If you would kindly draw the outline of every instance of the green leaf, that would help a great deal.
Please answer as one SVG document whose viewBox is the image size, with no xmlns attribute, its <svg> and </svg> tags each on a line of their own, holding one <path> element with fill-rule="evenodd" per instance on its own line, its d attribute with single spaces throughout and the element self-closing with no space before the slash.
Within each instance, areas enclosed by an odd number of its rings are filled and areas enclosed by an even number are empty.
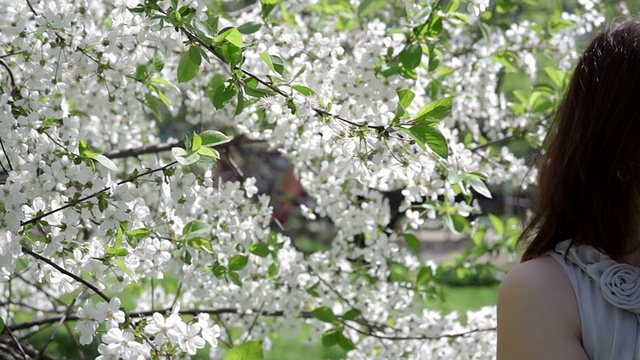
<svg viewBox="0 0 640 360">
<path fill-rule="evenodd" d="M 202 57 L 202 50 L 197 46 L 194 45 L 189 48 L 188 52 L 190 59 L 195 65 L 199 66 L 201 65 Z"/>
<path fill-rule="evenodd" d="M 552 66 L 548 66 L 543 69 L 558 88 L 562 88 L 564 81 L 565 76 L 565 72 L 562 71 Z"/>
<path fill-rule="evenodd" d="M 426 285 L 432 280 L 433 276 L 433 271 L 431 267 L 427 266 L 422 266 L 419 271 L 416 278 L 416 284 L 417 286 Z"/>
<path fill-rule="evenodd" d="M 234 347 L 227 352 L 222 360 L 264 360 L 263 350 L 263 346 L 262 341 L 251 341 Z"/>
<path fill-rule="evenodd" d="M 257 22 L 250 22 L 242 25 L 237 28 L 240 33 L 245 34 L 251 34 L 256 32 L 260 30 L 262 26 L 262 24 Z"/>
<path fill-rule="evenodd" d="M 113 259 L 112 261 L 119 267 L 128 275 L 132 278 L 135 278 L 134 274 L 131 271 L 122 260 L 118 259 Z"/>
<path fill-rule="evenodd" d="M 266 53 L 260 53 L 261 58 L 263 59 L 270 69 L 279 74 L 283 76 L 284 72 L 284 63 L 282 59 L 278 56 L 274 55 L 270 55 Z"/>
<path fill-rule="evenodd" d="M 99 153 L 93 151 L 85 140 L 80 140 L 78 149 L 81 156 L 85 157 L 92 158 L 97 155 L 99 155 Z"/>
<path fill-rule="evenodd" d="M 343 349 L 347 351 L 354 350 L 356 347 L 352 341 L 341 332 L 338 335 L 338 345 Z"/>
<path fill-rule="evenodd" d="M 257 242 L 250 245 L 249 251 L 253 254 L 258 256 L 261 257 L 265 257 L 267 256 L 271 253 L 267 244 L 261 242 Z"/>
<path fill-rule="evenodd" d="M 163 53 L 159 51 L 156 51 L 153 58 L 152 59 L 151 65 L 152 71 L 153 73 L 157 73 L 161 72 L 164 68 L 165 64 L 165 59 Z"/>
<path fill-rule="evenodd" d="M 460 233 L 463 232 L 466 227 L 468 223 L 466 219 L 466 218 L 459 214 L 451 214 L 447 216 L 449 217 L 451 221 L 450 226 L 451 224 L 451 230 L 456 233 Z"/>
<path fill-rule="evenodd" d="M 300 93 L 305 96 L 311 96 L 316 94 L 316 92 L 312 89 L 308 87 L 300 85 L 291 85 L 292 88 Z"/>
<path fill-rule="evenodd" d="M 353 320 L 357 318 L 361 315 L 361 312 L 359 310 L 355 309 L 351 309 L 345 313 L 342 317 L 343 320 Z"/>
<path fill-rule="evenodd" d="M 149 85 L 149 88 L 158 95 L 158 97 L 166 107 L 169 107 L 170 105 L 170 101 L 166 95 L 164 94 L 160 88 L 154 85 Z"/>
<path fill-rule="evenodd" d="M 216 150 L 206 146 L 202 146 L 197 151 L 200 156 L 207 157 L 215 159 L 220 159 L 219 152 Z"/>
<path fill-rule="evenodd" d="M 193 136 L 191 150 L 194 151 L 198 151 L 202 145 L 202 139 L 198 134 L 194 133 Z"/>
<path fill-rule="evenodd" d="M 335 345 L 338 343 L 339 335 L 341 334 L 340 330 L 339 330 L 335 328 L 328 330 L 323 334 L 322 339 L 322 343 L 324 347 L 330 347 Z"/>
<path fill-rule="evenodd" d="M 319 297 L 320 295 L 317 290 L 319 287 L 320 283 L 318 282 L 315 283 L 315 284 L 305 290 L 310 295 L 314 297 Z"/>
<path fill-rule="evenodd" d="M 415 93 L 413 91 L 404 89 L 406 90 L 400 90 L 397 92 L 399 99 L 399 105 L 404 109 L 408 108 L 415 97 Z"/>
<path fill-rule="evenodd" d="M 422 57 L 423 51 L 421 46 L 417 44 L 411 44 L 406 46 L 399 55 L 399 59 L 402 64 L 405 68 L 409 70 L 414 69 L 420 65 L 422 61 Z"/>
<path fill-rule="evenodd" d="M 192 256 L 190 252 L 185 248 L 185 250 L 182 256 L 181 255 L 181 260 L 188 265 L 191 265 L 192 263 Z"/>
<path fill-rule="evenodd" d="M 118 168 L 114 162 L 110 159 L 103 155 L 96 155 L 92 158 L 102 165 L 108 169 L 114 171 L 118 171 Z"/>
<path fill-rule="evenodd" d="M 409 133 L 416 141 L 421 148 L 425 149 L 425 144 L 429 146 L 434 152 L 443 158 L 447 159 L 448 155 L 448 146 L 445 138 L 443 134 L 437 129 L 431 126 L 427 125 L 415 125 L 408 129 Z"/>
<path fill-rule="evenodd" d="M 214 42 L 219 43 L 226 41 L 238 47 L 240 47 L 244 44 L 243 40 L 242 35 L 237 28 L 232 27 L 222 31 L 216 38 Z"/>
<path fill-rule="evenodd" d="M 3 332 L 5 327 L 5 323 L 3 318 L 1 316 L 0 318 L 0 334 L 4 333 Z"/>
<path fill-rule="evenodd" d="M 229 43 L 224 43 L 221 47 L 221 51 L 224 58 L 229 65 L 233 68 L 241 63 L 243 54 L 241 48 L 233 44 Z"/>
<path fill-rule="evenodd" d="M 193 28 L 197 30 L 197 32 L 207 38 L 212 39 L 214 38 L 213 31 L 210 25 L 206 22 L 196 17 L 194 17 L 191 21 L 191 26 L 192 24 Z"/>
<path fill-rule="evenodd" d="M 202 140 L 202 145 L 206 146 L 211 147 L 226 143 L 233 139 L 218 131 L 212 130 L 206 130 L 199 134 Z"/>
<path fill-rule="evenodd" d="M 175 146 L 172 150 L 172 154 L 175 160 L 182 165 L 186 166 L 195 163 L 200 159 L 200 155 L 196 152 L 188 152 L 183 149 Z"/>
<path fill-rule="evenodd" d="M 492 198 L 492 197 L 491 193 L 486 185 L 482 179 L 470 176 L 467 176 L 466 179 L 473 190 L 487 198 Z"/>
<path fill-rule="evenodd" d="M 415 235 L 408 233 L 403 234 L 403 235 L 407 244 L 407 245 L 412 251 L 417 252 L 420 250 L 422 244 L 421 243 L 418 238 Z"/>
<path fill-rule="evenodd" d="M 182 83 L 190 81 L 198 75 L 200 63 L 193 62 L 195 58 L 196 60 L 200 55 L 199 50 L 197 55 L 195 55 L 194 47 L 192 47 L 187 51 L 182 53 L 179 62 L 177 72 L 178 83 Z"/>
<path fill-rule="evenodd" d="M 453 17 L 458 19 L 471 26 L 472 22 L 471 18 L 467 15 L 463 13 L 455 13 L 451 15 L 453 16 Z"/>
<path fill-rule="evenodd" d="M 494 228 L 496 233 L 499 235 L 503 235 L 504 233 L 504 222 L 497 216 L 493 214 L 488 214 L 488 216 Z"/>
<path fill-rule="evenodd" d="M 269 267 L 267 272 L 267 276 L 270 278 L 275 278 L 278 274 L 278 273 L 280 266 L 278 262 L 273 262 Z"/>
<path fill-rule="evenodd" d="M 188 223 L 184 226 L 182 234 L 185 236 L 206 234 L 212 230 L 212 226 L 205 222 L 198 220 L 193 220 Z"/>
<path fill-rule="evenodd" d="M 234 255 L 229 261 L 228 267 L 230 270 L 237 271 L 241 270 L 247 266 L 248 262 L 248 256 L 242 255 Z"/>
<path fill-rule="evenodd" d="M 147 237 L 151 234 L 150 230 L 146 228 L 138 228 L 140 229 L 136 229 L 125 232 L 125 234 L 129 237 L 135 238 L 138 241 L 143 239 Z"/>
<path fill-rule="evenodd" d="M 234 112 L 234 117 L 240 114 L 241 114 L 245 107 L 245 101 L 243 91 L 241 87 L 237 92 L 236 108 Z"/>
<path fill-rule="evenodd" d="M 235 84 L 228 84 L 225 86 L 220 86 L 215 89 L 212 100 L 213 105 L 217 109 L 221 109 L 227 104 L 231 101 L 236 94 L 237 90 Z"/>
<path fill-rule="evenodd" d="M 361 17 L 366 17 L 370 15 L 376 11 L 383 8 L 387 5 L 387 0 L 363 0 L 358 7 L 357 12 Z"/>
<path fill-rule="evenodd" d="M 261 0 L 262 6 L 262 16 L 264 19 L 268 18 L 270 14 L 276 6 L 282 0 Z"/>
<path fill-rule="evenodd" d="M 197 249 L 202 249 L 210 253 L 213 253 L 213 249 L 211 243 L 211 241 L 202 237 L 195 237 L 187 240 L 186 244 L 191 247 Z"/>
<path fill-rule="evenodd" d="M 331 308 L 325 306 L 314 309 L 311 314 L 317 319 L 321 321 L 329 323 L 334 323 L 332 322 L 336 321 L 336 317 Z"/>
<path fill-rule="evenodd" d="M 229 271 L 227 274 L 233 283 L 240 287 L 242 286 L 242 281 L 239 274 L 237 272 L 233 271 Z"/>
<path fill-rule="evenodd" d="M 175 85 L 167 80 L 160 78 L 153 78 L 149 80 L 151 84 L 152 83 L 159 84 L 169 86 L 173 88 L 178 91 L 180 91 L 180 89 Z"/>
<path fill-rule="evenodd" d="M 509 50 L 503 50 L 494 55 L 494 59 L 503 65 L 509 70 L 518 71 L 518 61 L 519 57 L 517 53 L 513 51 Z"/>
<path fill-rule="evenodd" d="M 435 72 L 435 75 L 438 77 L 445 77 L 451 74 L 455 71 L 455 69 L 451 67 L 443 65 L 440 65 Z"/>
<path fill-rule="evenodd" d="M 415 116 L 414 121 L 418 124 L 435 125 L 447 117 L 450 113 L 452 109 L 453 97 L 449 97 L 441 99 L 432 102 L 422 107 Z"/>
</svg>

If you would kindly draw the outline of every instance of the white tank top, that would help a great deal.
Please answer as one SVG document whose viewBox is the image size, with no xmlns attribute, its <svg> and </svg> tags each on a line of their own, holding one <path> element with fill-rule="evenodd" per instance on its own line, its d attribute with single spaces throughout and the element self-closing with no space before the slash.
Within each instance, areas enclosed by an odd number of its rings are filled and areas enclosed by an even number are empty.
<svg viewBox="0 0 640 360">
<path fill-rule="evenodd" d="M 556 245 L 555 251 L 550 253 L 564 268 L 572 285 L 578 303 L 581 325 L 583 347 L 590 360 L 640 360 L 640 268 L 627 264 L 619 263 L 590 246 L 574 246 L 567 251 L 570 241 L 566 240 Z"/>
</svg>

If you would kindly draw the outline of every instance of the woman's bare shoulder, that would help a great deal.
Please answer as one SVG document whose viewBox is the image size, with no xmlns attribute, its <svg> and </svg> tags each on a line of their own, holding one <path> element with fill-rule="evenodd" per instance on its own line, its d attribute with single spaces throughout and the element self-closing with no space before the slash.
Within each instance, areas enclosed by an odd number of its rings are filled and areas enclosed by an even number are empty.
<svg viewBox="0 0 640 360">
<path fill-rule="evenodd" d="M 552 293 L 563 296 L 574 296 L 568 277 L 564 269 L 557 260 L 549 256 L 543 256 L 519 264 L 509 271 L 502 283 L 501 288 L 501 292 L 535 292 Z M 560 294 L 556 294 L 559 290 Z"/>
<path fill-rule="evenodd" d="M 545 256 L 527 261 L 518 265 L 508 273 L 501 285 L 498 296 L 498 358 L 507 360 L 512 359 L 586 359 L 581 343 L 579 310 L 571 284 L 565 271 L 558 261 L 549 256 Z"/>
</svg>

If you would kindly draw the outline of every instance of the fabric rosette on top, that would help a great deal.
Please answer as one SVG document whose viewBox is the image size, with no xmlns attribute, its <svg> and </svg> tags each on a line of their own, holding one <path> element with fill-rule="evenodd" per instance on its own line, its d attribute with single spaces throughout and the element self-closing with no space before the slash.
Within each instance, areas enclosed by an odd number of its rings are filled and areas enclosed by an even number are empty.
<svg viewBox="0 0 640 360">
<path fill-rule="evenodd" d="M 640 314 L 640 268 L 628 264 L 618 263 L 608 267 L 601 275 L 600 281 L 603 297 L 613 305 L 619 308 Z"/>
</svg>

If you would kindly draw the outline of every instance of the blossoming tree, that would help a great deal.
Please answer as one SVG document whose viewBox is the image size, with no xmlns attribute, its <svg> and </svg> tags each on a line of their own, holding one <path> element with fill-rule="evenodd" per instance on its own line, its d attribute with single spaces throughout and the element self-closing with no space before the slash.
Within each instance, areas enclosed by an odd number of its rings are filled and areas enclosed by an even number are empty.
<svg viewBox="0 0 640 360">
<path fill-rule="evenodd" d="M 430 218 L 446 227 L 473 236 L 476 246 L 464 261 L 513 246 L 514 235 L 497 241 L 484 238 L 485 226 L 466 218 L 478 209 L 473 196 L 490 196 L 486 183 L 530 184 L 536 173 L 508 146 L 516 141 L 533 149 L 540 148 L 568 71 L 577 55 L 576 37 L 603 23 L 601 4 L 586 0 L 568 13 L 559 8 L 545 25 L 518 19 L 519 3 L 501 0 L 489 7 L 488 0 L 351 0 L 263 0 L 235 12 L 227 11 L 222 1 L 141 0 L 0 0 L 0 107 L 0 301 L 0 355 L 11 358 L 47 358 L 52 336 L 38 348 L 25 341 L 33 332 L 66 329 L 80 348 L 97 344 L 100 359 L 186 358 L 207 347 L 214 358 L 261 359 L 273 333 L 295 337 L 306 322 L 325 346 L 340 346 L 350 359 L 478 359 L 493 358 L 495 313 L 491 307 L 469 314 L 464 325 L 455 314 L 446 316 L 426 308 L 423 301 L 434 296 L 437 266 L 416 256 L 420 243 L 412 233 Z M 327 218 L 337 230 L 329 249 L 306 255 L 274 224 L 270 197 L 259 193 L 254 178 L 244 176 L 231 157 L 232 149 L 248 142 L 261 143 L 288 158 L 297 179 L 313 202 L 299 205 L 306 219 Z M 407 220 L 398 228 L 389 228 L 390 208 L 384 192 L 400 190 L 404 198 L 400 207 Z M 225 181 L 216 174 L 216 162 L 224 162 L 239 172 L 240 181 Z M 511 76 L 525 80 L 520 88 L 508 89 L 503 82 Z M 400 265 L 408 274 L 405 280 L 392 279 L 390 271 Z"/>
</svg>

